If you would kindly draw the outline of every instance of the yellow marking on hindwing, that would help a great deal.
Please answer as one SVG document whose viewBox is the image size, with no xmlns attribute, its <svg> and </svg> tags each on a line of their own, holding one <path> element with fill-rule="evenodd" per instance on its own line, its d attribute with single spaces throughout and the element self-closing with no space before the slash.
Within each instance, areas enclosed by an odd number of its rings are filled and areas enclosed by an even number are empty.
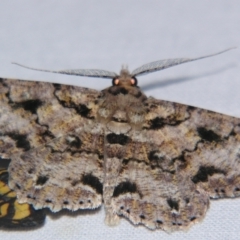
<svg viewBox="0 0 240 240">
<path fill-rule="evenodd" d="M 0 206 L 0 218 L 3 217 L 5 217 L 7 215 L 9 206 L 9 203 L 6 203 Z"/>
<path fill-rule="evenodd" d="M 1 188 L 6 185 L 4 182 L 0 181 L 0 188 Z M 0 174 L 1 176 L 1 172 Z"/>
<path fill-rule="evenodd" d="M 6 196 L 10 198 L 15 198 L 16 197 L 16 193 L 14 191 L 10 191 L 12 192 L 9 192 Z"/>
<path fill-rule="evenodd" d="M 15 220 L 20 220 L 29 216 L 30 215 L 31 215 L 30 207 L 29 204 L 26 203 L 22 204 L 21 204 L 16 201 L 15 200 L 14 205 L 15 213 L 12 219 Z"/>
<path fill-rule="evenodd" d="M 1 187 L 0 188 L 0 195 L 3 195 L 11 191 L 9 187 L 6 185 Z"/>
</svg>

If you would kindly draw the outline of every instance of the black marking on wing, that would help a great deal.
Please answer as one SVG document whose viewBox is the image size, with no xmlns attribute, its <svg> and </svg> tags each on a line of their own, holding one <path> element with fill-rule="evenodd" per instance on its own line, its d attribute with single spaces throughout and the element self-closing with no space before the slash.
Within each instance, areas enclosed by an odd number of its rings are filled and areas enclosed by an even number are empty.
<svg viewBox="0 0 240 240">
<path fill-rule="evenodd" d="M 218 169 L 213 166 L 200 166 L 199 170 L 198 171 L 195 176 L 192 177 L 192 180 L 195 184 L 199 182 L 207 182 L 208 180 L 208 176 L 212 176 L 214 174 L 225 174 L 225 171 L 224 171 L 220 169 Z"/>
<path fill-rule="evenodd" d="M 122 182 L 116 186 L 113 193 L 113 197 L 117 197 L 122 194 L 125 194 L 129 192 L 130 193 L 134 193 L 138 192 L 138 190 L 136 184 L 129 181 L 124 181 L 126 182 Z"/>
<path fill-rule="evenodd" d="M 18 108 L 22 108 L 27 111 L 29 111 L 33 114 L 36 114 L 37 113 L 37 109 L 43 104 L 41 100 L 37 99 L 33 100 L 29 100 L 21 102 L 14 102 L 14 103 L 13 107 Z"/>
<path fill-rule="evenodd" d="M 55 90 L 54 95 L 61 105 L 66 108 L 72 108 L 76 110 L 76 113 L 80 115 L 85 118 L 92 119 L 95 117 L 91 116 L 90 117 L 91 109 L 89 108 L 84 104 L 77 104 L 70 100 L 66 101 L 63 100 L 58 97 L 60 96 L 57 96 L 57 92 L 55 91 L 61 90 L 61 85 L 57 84 L 54 84 Z"/>
<path fill-rule="evenodd" d="M 198 133 L 201 138 L 206 141 L 213 142 L 213 141 L 217 142 L 217 141 L 221 140 L 221 137 L 213 131 L 211 130 L 209 130 L 203 127 L 198 127 L 200 128 L 197 128 Z"/>
<path fill-rule="evenodd" d="M 81 179 L 81 181 L 82 183 L 91 187 L 96 190 L 97 193 L 102 194 L 103 192 L 103 186 L 99 179 L 100 178 L 98 178 L 90 173 L 89 174 L 83 175 Z"/>
<path fill-rule="evenodd" d="M 67 138 L 68 143 L 71 147 L 80 148 L 82 144 L 82 142 L 79 137 L 72 135 L 70 135 L 70 138 L 72 138 L 69 142 Z"/>
<path fill-rule="evenodd" d="M 15 184 L 16 188 L 20 190 L 21 188 L 21 186 L 17 183 Z"/>
<path fill-rule="evenodd" d="M 177 212 L 179 209 L 179 205 L 177 201 L 170 198 L 166 200 L 168 201 L 167 202 L 169 206 L 171 209 L 175 209 Z"/>
<path fill-rule="evenodd" d="M 153 119 L 152 119 L 150 123 L 151 124 L 150 129 L 159 129 L 163 127 L 164 125 L 165 127 L 165 119 L 157 117 Z"/>
<path fill-rule="evenodd" d="M 159 154 L 159 151 L 153 150 L 154 151 L 150 151 L 148 155 L 149 162 L 150 161 L 163 161 L 164 159 L 164 158 L 157 155 L 158 152 Z"/>
<path fill-rule="evenodd" d="M 169 118 L 165 118 L 157 117 L 151 120 L 150 121 L 150 129 L 155 129 L 155 130 L 163 128 L 165 125 L 176 126 L 180 124 L 186 120 L 187 120 L 187 118 L 182 120 L 178 120 L 173 117 Z"/>
<path fill-rule="evenodd" d="M 45 176 L 40 176 L 42 175 L 38 176 L 36 183 L 36 185 L 41 185 L 41 186 L 45 184 L 49 179 L 49 177 Z"/>
<path fill-rule="evenodd" d="M 88 116 L 91 110 L 92 109 L 89 109 L 86 105 L 82 104 L 76 105 L 73 103 L 70 104 L 63 101 L 60 101 L 61 105 L 68 108 L 74 108 L 76 110 L 77 114 L 78 114 L 85 118 L 89 118 Z M 90 118 L 92 118 L 91 116 Z"/>
<path fill-rule="evenodd" d="M 78 114 L 79 114 L 83 117 L 87 118 L 89 113 L 90 113 L 91 109 L 89 109 L 86 105 L 82 104 L 81 104 L 77 107 L 75 107 L 76 110 Z"/>
<path fill-rule="evenodd" d="M 16 141 L 16 146 L 19 148 L 25 149 L 23 150 L 26 151 L 30 150 L 31 146 L 30 147 L 30 143 L 27 139 L 27 135 L 26 134 L 10 133 L 5 134 L 11 138 Z"/>
<path fill-rule="evenodd" d="M 61 84 L 55 83 L 53 83 L 54 88 L 57 90 L 61 90 Z"/>
</svg>

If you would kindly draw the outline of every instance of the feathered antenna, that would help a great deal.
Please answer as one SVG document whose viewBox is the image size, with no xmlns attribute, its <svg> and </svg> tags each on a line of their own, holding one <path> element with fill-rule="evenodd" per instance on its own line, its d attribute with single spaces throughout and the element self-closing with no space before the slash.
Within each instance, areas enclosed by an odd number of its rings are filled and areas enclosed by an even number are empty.
<svg viewBox="0 0 240 240">
<path fill-rule="evenodd" d="M 80 76 L 93 77 L 104 78 L 108 78 L 112 79 L 117 76 L 117 74 L 113 72 L 103 70 L 95 69 L 79 69 L 65 70 L 61 70 L 57 71 L 51 70 L 41 69 L 29 67 L 18 63 L 13 62 L 13 64 L 29 69 L 33 70 L 46 72 L 63 74 Z"/>
<path fill-rule="evenodd" d="M 193 58 L 184 58 L 168 59 L 155 61 L 147 64 L 145 64 L 138 68 L 134 70 L 131 74 L 133 76 L 137 76 L 154 72 L 158 71 L 171 67 L 181 64 L 193 61 L 199 60 L 205 58 L 212 57 L 223 53 L 236 48 L 237 47 L 233 47 L 210 55 L 206 55 L 201 57 Z"/>
</svg>

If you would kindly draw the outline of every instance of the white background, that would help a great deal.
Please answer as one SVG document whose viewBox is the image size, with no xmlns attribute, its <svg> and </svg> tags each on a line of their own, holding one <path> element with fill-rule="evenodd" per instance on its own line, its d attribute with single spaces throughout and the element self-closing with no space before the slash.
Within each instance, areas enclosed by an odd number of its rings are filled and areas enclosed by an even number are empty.
<svg viewBox="0 0 240 240">
<path fill-rule="evenodd" d="M 0 0 L 0 76 L 24 79 L 58 82 L 94 88 L 100 90 L 111 84 L 109 80 L 85 78 L 38 72 L 20 68 L 10 63 L 14 61 L 31 66 L 54 70 L 82 68 L 95 68 L 118 72 L 123 64 L 128 64 L 130 71 L 145 63 L 160 59 L 182 57 L 195 57 L 216 52 L 234 46 L 240 47 L 240 0 L 205 0 L 197 1 L 187 0 L 183 1 L 173 0 L 90 0 L 86 1 L 76 0 L 20 0 Z M 203 222 L 194 226 L 187 232 L 179 232 L 168 234 L 162 231 L 150 231 L 143 227 L 135 227 L 126 220 L 122 220 L 120 225 L 114 228 L 104 225 L 104 209 L 89 215 L 84 213 L 54 217 L 48 216 L 43 227 L 33 231 L 0 231 L 0 239 L 109 239 L 236 239 L 240 239 L 240 199 L 212 201 L 206 217 Z M 235 116 L 240 117 L 240 48 L 218 56 L 186 64 L 160 72 L 144 76 L 139 78 L 139 84 L 147 95 L 151 95 L 159 99 L 169 100 L 196 106 Z"/>
</svg>

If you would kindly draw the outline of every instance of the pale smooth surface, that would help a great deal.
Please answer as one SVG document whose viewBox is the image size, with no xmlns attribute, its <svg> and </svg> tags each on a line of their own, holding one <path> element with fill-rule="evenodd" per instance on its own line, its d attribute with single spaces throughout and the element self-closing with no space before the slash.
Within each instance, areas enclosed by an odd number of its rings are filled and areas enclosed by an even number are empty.
<svg viewBox="0 0 240 240">
<path fill-rule="evenodd" d="M 122 64 L 128 64 L 130 70 L 152 61 L 169 58 L 188 57 L 192 58 L 217 52 L 230 47 L 240 47 L 240 33 L 239 29 L 240 15 L 240 5 L 238 0 L 203 0 L 199 1 L 157 0 L 106 0 L 102 1 L 94 0 L 85 1 L 77 0 L 38 0 L 1 0 L 0 5 L 1 12 L 0 25 L 0 76 L 22 79 L 48 81 L 70 84 L 93 88 L 100 90 L 111 84 L 110 80 L 68 76 L 32 71 L 11 64 L 12 60 L 29 66 L 54 70 L 84 68 L 95 68 L 118 72 Z M 0 239 L 8 240 L 13 239 L 91 239 L 185 239 L 238 239 L 240 235 L 240 199 L 212 201 L 206 217 L 203 222 L 194 226 L 187 232 L 179 232 L 168 234 L 162 231 L 151 231 L 143 227 L 135 227 L 127 221 L 123 219 L 118 227 L 109 227 L 104 224 L 104 208 L 92 214 L 87 213 L 68 215 L 63 215 L 59 217 L 48 217 L 43 227 L 33 231 L 0 231 Z M 240 117 L 240 52 L 239 48 L 212 58 L 190 63 L 163 71 L 144 76 L 138 79 L 140 85 L 146 94 L 161 99 L 183 103 L 204 108 L 234 116 Z"/>
</svg>

